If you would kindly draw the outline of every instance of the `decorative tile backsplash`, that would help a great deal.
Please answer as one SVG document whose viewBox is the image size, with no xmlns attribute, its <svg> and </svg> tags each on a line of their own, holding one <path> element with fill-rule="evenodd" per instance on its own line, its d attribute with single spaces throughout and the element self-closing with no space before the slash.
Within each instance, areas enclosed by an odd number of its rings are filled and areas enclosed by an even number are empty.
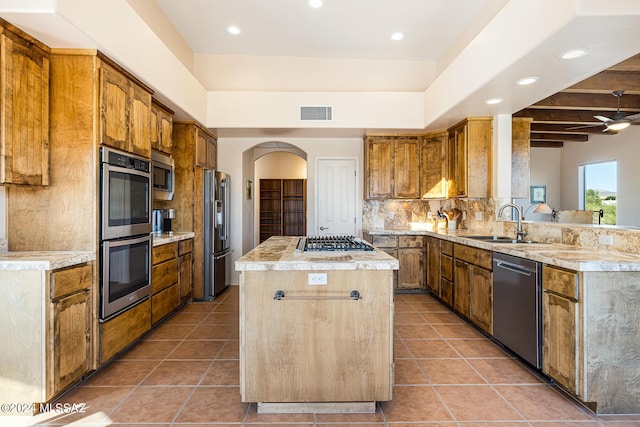
<svg viewBox="0 0 640 427">
<path fill-rule="evenodd" d="M 494 234 L 516 236 L 517 221 L 508 219 L 511 213 L 511 208 L 504 211 L 505 220 L 496 220 L 497 208 L 510 200 L 482 199 L 415 200 L 365 200 L 363 204 L 363 229 L 382 229 L 407 230 L 416 229 L 419 224 L 432 225 L 437 210 L 448 212 L 455 208 L 462 210 L 464 217 L 458 223 L 458 229 L 465 230 L 480 234 Z M 528 233 L 525 239 L 543 242 L 564 244 L 592 249 L 640 255 L 640 228 L 620 228 L 613 226 L 606 226 L 536 221 L 523 221 L 523 227 Z M 609 245 L 602 244 L 599 236 L 610 236 L 613 244 Z"/>
</svg>

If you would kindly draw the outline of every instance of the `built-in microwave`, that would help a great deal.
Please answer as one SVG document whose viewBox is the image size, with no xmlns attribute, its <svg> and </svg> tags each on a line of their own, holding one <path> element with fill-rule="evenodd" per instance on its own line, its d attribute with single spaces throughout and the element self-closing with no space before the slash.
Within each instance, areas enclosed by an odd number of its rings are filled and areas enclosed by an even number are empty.
<svg viewBox="0 0 640 427">
<path fill-rule="evenodd" d="M 152 150 L 151 158 L 152 160 L 152 170 L 153 196 L 154 200 L 172 200 L 174 195 L 175 175 L 174 160 L 169 156 Z"/>
</svg>

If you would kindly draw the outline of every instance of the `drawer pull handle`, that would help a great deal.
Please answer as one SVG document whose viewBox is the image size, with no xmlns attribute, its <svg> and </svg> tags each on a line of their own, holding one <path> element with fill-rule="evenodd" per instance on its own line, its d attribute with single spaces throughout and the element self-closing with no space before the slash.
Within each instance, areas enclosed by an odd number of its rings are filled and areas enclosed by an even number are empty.
<svg viewBox="0 0 640 427">
<path fill-rule="evenodd" d="M 350 299 L 356 301 L 363 298 L 358 290 L 354 290 L 350 292 L 349 296 L 329 295 L 313 296 L 309 295 L 291 296 L 286 298 L 288 300 L 348 300 Z M 279 301 L 285 299 L 285 294 L 284 290 L 277 290 L 273 296 L 273 300 Z"/>
</svg>

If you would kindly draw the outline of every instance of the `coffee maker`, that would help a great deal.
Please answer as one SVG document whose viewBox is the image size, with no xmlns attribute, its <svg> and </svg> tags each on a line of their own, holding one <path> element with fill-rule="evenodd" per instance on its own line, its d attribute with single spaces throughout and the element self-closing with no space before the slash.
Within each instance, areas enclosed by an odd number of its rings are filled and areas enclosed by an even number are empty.
<svg viewBox="0 0 640 427">
<path fill-rule="evenodd" d="M 152 219 L 153 225 L 152 229 L 153 233 L 157 234 L 168 233 L 172 233 L 172 221 L 176 216 L 176 209 L 154 209 Z"/>
</svg>

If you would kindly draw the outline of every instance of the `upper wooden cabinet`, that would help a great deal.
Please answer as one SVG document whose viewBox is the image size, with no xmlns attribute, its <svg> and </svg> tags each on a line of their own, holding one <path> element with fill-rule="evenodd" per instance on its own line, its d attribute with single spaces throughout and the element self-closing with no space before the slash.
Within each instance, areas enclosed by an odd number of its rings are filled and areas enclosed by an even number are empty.
<svg viewBox="0 0 640 427">
<path fill-rule="evenodd" d="M 512 147 L 511 170 L 511 198 L 529 198 L 530 184 L 530 127 L 532 118 L 512 118 Z"/>
<path fill-rule="evenodd" d="M 49 185 L 49 68 L 50 52 L 47 47 L 10 24 L 0 19 L 0 179 L 1 184 L 10 184 L 44 186 Z"/>
<path fill-rule="evenodd" d="M 365 191 L 367 199 L 406 198 L 420 198 L 419 176 L 420 149 L 421 137 L 417 135 L 396 136 L 392 135 L 367 135 L 365 139 Z"/>
<path fill-rule="evenodd" d="M 150 138 L 151 148 L 153 149 L 170 155 L 172 151 L 172 123 L 173 111 L 172 111 L 154 99 L 152 101 L 150 113 Z"/>
<path fill-rule="evenodd" d="M 217 141 L 215 136 L 209 133 L 204 129 L 200 127 L 196 127 L 196 166 L 199 166 L 211 169 L 216 169 L 217 165 Z"/>
<path fill-rule="evenodd" d="M 151 151 L 151 137 L 150 133 L 151 113 L 151 91 L 139 84 L 123 72 L 102 61 L 100 69 L 100 143 L 128 152 L 140 155 L 149 158 Z"/>
<path fill-rule="evenodd" d="M 447 178 L 448 174 L 447 153 L 447 140 L 448 135 L 446 131 L 431 133 L 424 136 L 421 149 L 420 176 L 420 198 L 445 198 L 447 195 Z"/>
<path fill-rule="evenodd" d="M 492 128 L 492 118 L 468 118 L 449 129 L 448 144 L 449 167 L 448 182 L 448 197 L 491 197 L 491 184 L 492 164 L 491 160 Z"/>
</svg>

